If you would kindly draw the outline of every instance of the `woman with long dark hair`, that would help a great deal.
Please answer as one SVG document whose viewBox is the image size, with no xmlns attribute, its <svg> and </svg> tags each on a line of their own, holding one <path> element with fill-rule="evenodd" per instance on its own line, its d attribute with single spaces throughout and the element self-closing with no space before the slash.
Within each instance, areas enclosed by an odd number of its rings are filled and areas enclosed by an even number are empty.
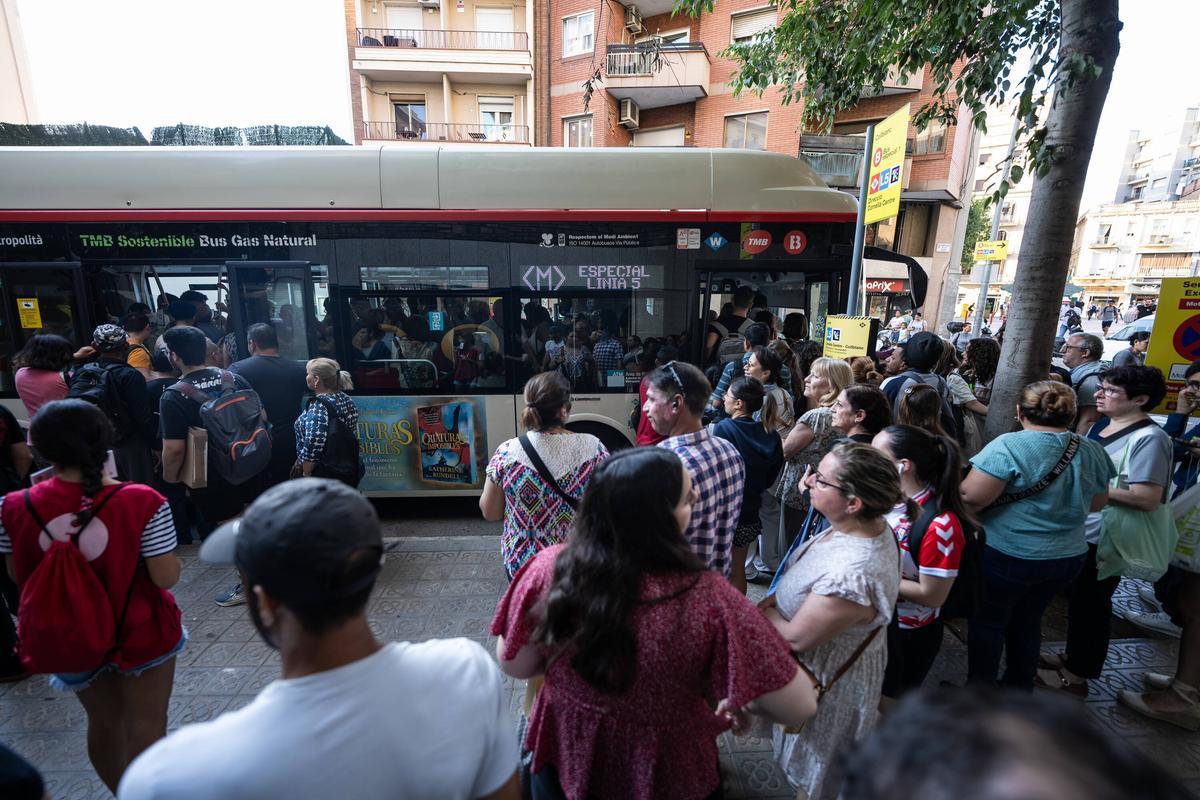
<svg viewBox="0 0 1200 800">
<path fill-rule="evenodd" d="M 76 693 L 88 718 L 88 755 L 100 778 L 114 794 L 125 769 L 145 749 L 165 735 L 168 703 L 173 683 L 175 658 L 188 639 L 175 601 L 167 590 L 177 582 L 181 566 L 175 554 L 176 538 L 169 507 L 160 493 L 145 485 L 115 481 L 103 471 L 113 437 L 112 425 L 98 407 L 83 400 L 64 400 L 46 404 L 32 421 L 31 435 L 36 452 L 55 467 L 56 476 L 31 488 L 5 495 L 0 504 L 0 553 L 6 555 L 9 574 L 23 588 L 46 556 L 41 540 L 72 541 L 86 558 L 119 621 L 113 648 L 86 671 L 59 671 L 44 661 L 34 665 L 51 673 L 51 687 Z M 53 614 L 55 609 L 21 608 L 21 614 Z M 36 646 L 22 630 L 23 649 Z M 22 605 L 30 601 L 29 595 L 22 595 Z"/>
<path fill-rule="evenodd" d="M 598 468 L 583 498 L 574 531 L 567 543 L 540 552 L 516 577 L 499 604 L 492 626 L 501 668 L 517 679 L 545 674 L 545 682 L 533 706 L 525 744 L 533 751 L 533 798 L 707 798 L 720 790 L 716 737 L 732 726 L 737 731 L 749 723 L 747 712 L 761 714 L 785 724 L 799 724 L 815 711 L 815 690 L 765 618 L 717 572 L 707 570 L 683 537 L 695 499 L 689 474 L 675 453 L 659 448 L 637 448 L 616 453 Z M 707 698 L 720 700 L 714 713 Z"/>
<path fill-rule="evenodd" d="M 52 334 L 32 336 L 27 344 L 14 358 L 14 365 L 17 369 L 14 380 L 16 390 L 31 420 L 44 404 L 65 398 L 69 387 L 69 370 L 75 350 L 72 344 L 64 337 Z"/>
<path fill-rule="evenodd" d="M 979 526 L 962 501 L 960 491 L 962 464 L 956 441 L 907 425 L 888 426 L 873 439 L 873 446 L 890 458 L 898 470 L 903 494 L 920 507 L 920 515 L 914 519 L 902 502 L 887 515 L 901 548 L 901 579 L 897 609 L 888 632 L 888 659 L 882 694 L 893 699 L 922 684 L 940 649 L 944 629 L 939 613 L 954 584 L 967 543 L 964 526 L 973 532 Z M 919 552 L 912 552 L 913 537 L 919 539 Z"/>
</svg>

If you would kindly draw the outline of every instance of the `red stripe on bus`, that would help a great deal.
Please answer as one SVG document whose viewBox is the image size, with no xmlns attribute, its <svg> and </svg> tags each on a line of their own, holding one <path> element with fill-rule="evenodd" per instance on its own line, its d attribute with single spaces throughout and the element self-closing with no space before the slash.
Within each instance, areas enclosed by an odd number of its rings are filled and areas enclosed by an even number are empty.
<svg viewBox="0 0 1200 800">
<path fill-rule="evenodd" d="M 767 212 L 628 210 L 497 209 L 493 210 L 466 209 L 420 210 L 382 209 L 203 209 L 54 210 L 0 210 L 0 222 L 221 222 L 254 221 L 288 222 L 293 221 L 411 221 L 434 222 L 476 221 L 489 222 L 650 222 L 654 221 L 671 222 L 854 222 L 856 214 L 839 212 Z"/>
</svg>

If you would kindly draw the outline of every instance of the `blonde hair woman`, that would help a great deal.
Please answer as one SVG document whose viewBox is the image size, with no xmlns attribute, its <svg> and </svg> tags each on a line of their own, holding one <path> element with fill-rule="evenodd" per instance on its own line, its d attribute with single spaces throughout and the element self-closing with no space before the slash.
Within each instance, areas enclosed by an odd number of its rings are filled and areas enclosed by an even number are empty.
<svg viewBox="0 0 1200 800">
<path fill-rule="evenodd" d="M 804 395 L 810 409 L 801 416 L 783 443 L 784 456 L 787 461 L 777 487 L 776 496 L 783 504 L 783 526 L 788 542 L 792 539 L 802 523 L 808 507 L 803 495 L 804 489 L 801 480 L 806 468 L 816 466 L 829 450 L 834 440 L 841 434 L 833 425 L 832 406 L 843 390 L 854 382 L 851 367 L 843 360 L 823 357 L 815 360 L 804 382 Z"/>
<path fill-rule="evenodd" d="M 774 752 L 790 783 L 810 800 L 831 800 L 839 795 L 841 776 L 836 769 L 836 756 L 872 729 L 879 704 L 887 656 L 886 635 L 880 635 L 892 619 L 900 584 L 900 550 L 885 515 L 904 502 L 913 518 L 915 505 L 903 495 L 897 470 L 885 454 L 863 443 L 839 443 L 804 478 L 814 508 L 830 522 L 830 529 L 804 543 L 791 555 L 776 590 L 760 606 L 791 648 L 802 668 L 827 690 L 813 719 L 798 733 L 776 728 L 773 736 Z"/>
<path fill-rule="evenodd" d="M 352 399 L 344 392 L 353 388 L 351 377 L 336 361 L 328 358 L 315 358 L 306 364 L 306 383 L 315 396 L 295 422 L 297 461 L 293 471 L 293 476 L 311 476 L 333 478 L 357 487 L 363 471 L 359 453 L 357 434 L 358 413 Z"/>
</svg>

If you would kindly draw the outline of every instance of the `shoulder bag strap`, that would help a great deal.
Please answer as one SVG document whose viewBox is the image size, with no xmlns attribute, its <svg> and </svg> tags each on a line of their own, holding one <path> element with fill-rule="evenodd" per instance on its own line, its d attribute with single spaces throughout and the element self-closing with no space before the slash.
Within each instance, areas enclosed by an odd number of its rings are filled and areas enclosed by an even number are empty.
<svg viewBox="0 0 1200 800">
<path fill-rule="evenodd" d="M 166 389 L 177 391 L 202 406 L 211 399 L 189 382 L 181 380 L 168 387 Z"/>
<path fill-rule="evenodd" d="M 990 511 L 1030 497 L 1044 490 L 1066 470 L 1078 451 L 1080 444 L 1080 437 L 1072 433 L 1070 440 L 1060 459 L 1054 466 L 1038 483 L 1019 492 L 1008 494 L 1003 494 L 982 511 Z"/>
<path fill-rule="evenodd" d="M 577 510 L 579 503 L 576 499 L 565 492 L 561 487 L 537 452 L 527 434 L 522 434 L 519 438 L 520 444 L 541 478 L 555 491 L 572 510 Z"/>
</svg>

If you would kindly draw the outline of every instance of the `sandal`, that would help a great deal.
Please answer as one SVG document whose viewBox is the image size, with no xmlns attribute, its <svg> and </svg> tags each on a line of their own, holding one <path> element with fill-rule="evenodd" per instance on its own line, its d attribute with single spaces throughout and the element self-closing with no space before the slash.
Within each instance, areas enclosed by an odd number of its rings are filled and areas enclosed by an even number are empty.
<svg viewBox="0 0 1200 800">
<path fill-rule="evenodd" d="M 1063 669 L 1066 663 L 1066 653 L 1048 653 L 1039 655 L 1038 664 L 1038 668 L 1057 671 Z"/>
<path fill-rule="evenodd" d="M 1043 688 L 1066 693 L 1079 699 L 1086 699 L 1089 693 L 1088 683 L 1086 679 L 1080 682 L 1071 682 L 1064 676 L 1062 668 L 1043 668 L 1054 672 L 1057 677 L 1057 682 L 1050 682 L 1043 679 L 1040 673 L 1035 676 L 1035 685 Z"/>
</svg>

